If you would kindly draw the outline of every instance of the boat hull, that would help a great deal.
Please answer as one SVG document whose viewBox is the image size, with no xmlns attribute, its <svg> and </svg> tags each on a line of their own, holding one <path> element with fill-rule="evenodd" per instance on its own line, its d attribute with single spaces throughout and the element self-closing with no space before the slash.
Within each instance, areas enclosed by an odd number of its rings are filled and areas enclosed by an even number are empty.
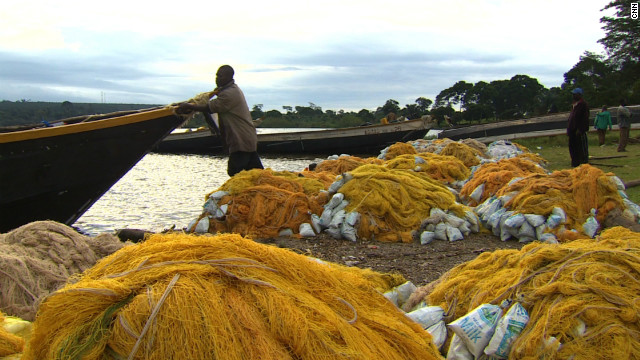
<svg viewBox="0 0 640 360">
<path fill-rule="evenodd" d="M 378 152 L 387 146 L 397 142 L 404 142 L 423 138 L 431 127 L 428 121 L 420 119 L 382 125 L 377 125 L 348 128 L 311 131 L 265 134 L 258 134 L 258 150 L 260 154 L 266 153 L 279 154 L 303 153 L 316 154 L 370 154 Z M 156 146 L 153 151 L 163 153 L 198 153 L 219 154 L 223 153 L 223 148 L 219 138 L 206 130 L 171 134 Z"/>
<path fill-rule="evenodd" d="M 52 220 L 71 225 L 125 174 L 159 141 L 185 120 L 175 114 L 169 109 L 159 109 L 142 113 L 84 123 L 12 133 L 0 134 L 0 232 L 5 232 L 29 222 L 40 220 Z"/>
</svg>

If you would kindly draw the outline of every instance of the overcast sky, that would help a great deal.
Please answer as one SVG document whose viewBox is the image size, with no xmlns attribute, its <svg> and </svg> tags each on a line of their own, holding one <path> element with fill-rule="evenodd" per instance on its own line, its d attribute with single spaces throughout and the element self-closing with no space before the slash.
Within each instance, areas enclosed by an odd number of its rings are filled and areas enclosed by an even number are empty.
<svg viewBox="0 0 640 360">
<path fill-rule="evenodd" d="M 394 0 L 383 0 L 189 1 L 78 1 L 22 0 L 4 2 L 0 14 L 0 100 L 11 100 L 167 104 L 182 101 L 213 88 L 216 69 L 224 63 L 236 69 L 236 81 L 245 93 L 249 106 L 264 104 L 263 110 L 282 110 L 282 106 L 308 106 L 311 102 L 325 110 L 374 110 L 392 98 L 403 106 L 422 96 L 433 100 L 438 93 L 460 80 L 471 82 L 508 79 L 517 74 L 527 74 L 548 88 L 561 85 L 564 73 L 573 67 L 585 51 L 604 52 L 597 40 L 605 36 L 599 20 L 604 14 L 601 10 L 610 1 L 516 0 Z"/>
</svg>

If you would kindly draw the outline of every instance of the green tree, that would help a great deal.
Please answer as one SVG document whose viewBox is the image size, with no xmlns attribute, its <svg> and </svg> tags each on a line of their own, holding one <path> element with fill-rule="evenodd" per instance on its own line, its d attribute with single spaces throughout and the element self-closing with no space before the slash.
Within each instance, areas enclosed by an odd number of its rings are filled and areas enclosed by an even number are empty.
<svg viewBox="0 0 640 360">
<path fill-rule="evenodd" d="M 624 64 L 631 63 L 640 64 L 640 20 L 636 19 L 631 19 L 631 3 L 637 3 L 637 0 L 614 0 L 604 7 L 603 11 L 611 9 L 615 9 L 615 16 L 603 16 L 600 21 L 606 34 L 606 36 L 598 41 L 604 46 L 609 56 L 609 60 L 620 67 Z"/>
<path fill-rule="evenodd" d="M 407 104 L 404 108 L 400 110 L 400 115 L 404 116 L 408 119 L 415 119 L 420 117 L 421 116 L 421 112 L 419 106 L 416 104 Z"/>
<path fill-rule="evenodd" d="M 420 97 L 415 100 L 416 105 L 417 104 L 420 115 L 420 116 L 423 115 L 428 114 L 429 110 L 429 106 L 430 108 L 433 103 L 434 102 L 432 100 L 424 97 Z"/>
<path fill-rule="evenodd" d="M 65 102 L 62 102 L 61 106 L 63 114 L 68 117 L 72 116 L 73 112 L 73 108 L 74 108 L 72 103 L 68 101 L 63 101 Z"/>
<path fill-rule="evenodd" d="M 436 97 L 435 102 L 435 106 L 440 107 L 445 106 L 451 106 L 460 105 L 461 110 L 465 105 L 465 99 L 469 91 L 473 88 L 473 84 L 463 81 L 459 81 L 449 88 L 442 90 Z"/>
<path fill-rule="evenodd" d="M 369 122 L 373 122 L 375 119 L 375 118 L 374 114 L 370 111 L 366 109 L 361 109 L 357 114 L 360 119 L 365 123 Z"/>
<path fill-rule="evenodd" d="M 389 98 L 383 106 L 377 109 L 376 113 L 382 116 L 379 117 L 383 117 L 392 112 L 399 115 L 400 111 L 399 102 L 395 100 Z"/>
<path fill-rule="evenodd" d="M 538 98 L 544 87 L 539 83 L 537 79 L 529 77 L 528 75 L 515 75 L 510 79 L 507 87 L 509 95 L 508 100 L 509 105 L 515 110 L 519 118 L 527 114 L 532 114 L 536 107 Z"/>
<path fill-rule="evenodd" d="M 598 55 L 590 52 L 586 52 L 580 58 L 579 62 L 574 65 L 574 67 L 564 74 L 564 81 L 561 87 L 566 91 L 578 87 L 582 88 L 584 92 L 586 101 L 592 106 L 599 106 L 607 104 L 615 104 L 617 101 L 618 93 L 616 84 L 619 73 L 611 68 L 606 61 L 604 55 Z"/>
<path fill-rule="evenodd" d="M 253 119 L 255 119 L 260 118 L 264 116 L 264 113 L 262 109 L 263 108 L 263 104 L 255 104 L 252 109 L 251 111 L 251 115 Z"/>
</svg>

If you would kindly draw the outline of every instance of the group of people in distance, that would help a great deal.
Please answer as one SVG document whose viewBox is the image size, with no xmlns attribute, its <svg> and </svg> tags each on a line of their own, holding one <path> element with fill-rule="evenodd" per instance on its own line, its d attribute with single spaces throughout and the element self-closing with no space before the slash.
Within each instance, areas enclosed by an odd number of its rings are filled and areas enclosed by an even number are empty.
<svg viewBox="0 0 640 360">
<path fill-rule="evenodd" d="M 569 149 L 571 160 L 571 166 L 576 167 L 582 164 L 588 163 L 588 152 L 587 133 L 589 129 L 589 107 L 583 97 L 583 90 L 580 88 L 575 88 L 572 92 L 573 100 L 572 109 L 568 119 L 567 132 L 569 140 Z M 620 99 L 620 105 L 617 109 L 617 118 L 620 136 L 617 152 L 625 152 L 629 140 L 631 112 L 626 106 L 626 100 Z M 612 130 L 611 114 L 608 110 L 607 106 L 603 106 L 602 111 L 597 114 L 594 123 L 594 128 L 597 129 L 599 145 L 604 147 L 605 141 L 605 136 L 607 129 Z"/>
</svg>

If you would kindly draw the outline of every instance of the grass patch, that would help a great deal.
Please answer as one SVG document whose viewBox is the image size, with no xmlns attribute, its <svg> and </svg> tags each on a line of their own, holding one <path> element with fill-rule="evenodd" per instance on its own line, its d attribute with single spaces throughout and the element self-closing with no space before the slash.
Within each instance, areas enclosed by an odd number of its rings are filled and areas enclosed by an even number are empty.
<svg viewBox="0 0 640 360">
<path fill-rule="evenodd" d="M 612 172 L 625 182 L 640 179 L 640 144 L 628 144 L 626 148 L 626 152 L 617 153 L 617 146 L 619 138 L 619 132 L 615 131 L 609 131 L 605 138 L 605 146 L 601 147 L 598 144 L 597 133 L 589 133 L 588 137 L 589 147 L 590 164 L 606 172 Z M 518 139 L 513 141 L 526 147 L 531 151 L 539 154 L 548 161 L 547 168 L 552 171 L 572 168 L 571 167 L 570 157 L 568 147 L 568 139 L 566 135 L 557 135 L 534 138 Z M 640 204 L 640 186 L 627 188 L 626 192 L 630 199 L 636 204 Z M 630 138 L 640 136 L 640 130 L 631 130 Z M 600 159 L 601 157 L 625 156 L 607 159 Z"/>
</svg>

